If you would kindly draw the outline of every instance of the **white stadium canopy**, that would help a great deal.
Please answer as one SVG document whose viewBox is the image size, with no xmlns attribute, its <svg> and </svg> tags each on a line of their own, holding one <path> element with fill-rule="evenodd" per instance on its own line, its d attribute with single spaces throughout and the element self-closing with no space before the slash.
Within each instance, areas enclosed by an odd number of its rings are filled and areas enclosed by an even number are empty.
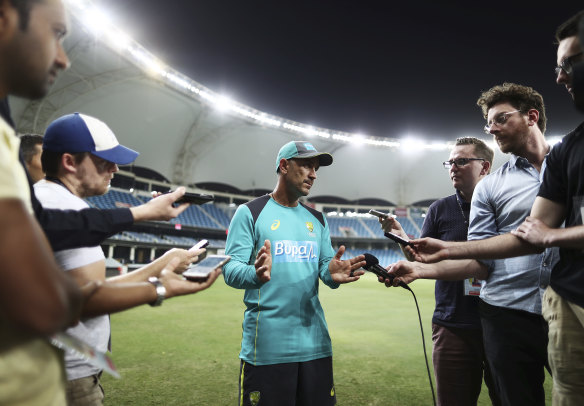
<svg viewBox="0 0 584 406">
<path fill-rule="evenodd" d="M 135 165 L 154 169 L 175 184 L 194 185 L 211 182 L 231 185 L 241 190 L 272 189 L 275 183 L 276 154 L 282 145 L 290 140 L 309 140 L 320 150 L 330 152 L 334 158 L 333 165 L 320 170 L 310 197 L 337 196 L 350 201 L 374 198 L 403 206 L 452 194 L 452 185 L 440 162 L 446 160 L 454 140 L 432 144 L 425 142 L 361 136 L 307 125 L 267 114 L 229 100 L 167 66 L 118 29 L 99 19 L 99 14 L 88 1 L 70 0 L 72 31 L 65 43 L 72 67 L 60 75 L 46 99 L 32 102 L 16 98 L 9 99 L 18 133 L 42 133 L 51 121 L 65 114 L 80 112 L 99 118 L 110 126 L 121 143 L 141 152 Z M 508 158 L 496 150 L 495 169 Z M 468 135 L 483 137 L 479 133 Z"/>
</svg>

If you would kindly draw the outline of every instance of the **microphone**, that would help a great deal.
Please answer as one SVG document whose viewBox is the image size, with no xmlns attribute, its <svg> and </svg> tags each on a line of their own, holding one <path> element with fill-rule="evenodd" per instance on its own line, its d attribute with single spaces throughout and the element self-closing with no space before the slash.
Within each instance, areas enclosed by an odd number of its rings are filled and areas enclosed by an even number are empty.
<svg viewBox="0 0 584 406">
<path fill-rule="evenodd" d="M 392 283 L 395 277 L 389 274 L 383 267 L 379 265 L 379 260 L 373 255 L 369 253 L 363 253 L 366 263 L 363 267 L 364 269 L 377 275 L 385 279 L 389 279 Z M 399 284 L 399 286 L 407 290 L 411 290 L 408 285 L 401 281 Z"/>
</svg>

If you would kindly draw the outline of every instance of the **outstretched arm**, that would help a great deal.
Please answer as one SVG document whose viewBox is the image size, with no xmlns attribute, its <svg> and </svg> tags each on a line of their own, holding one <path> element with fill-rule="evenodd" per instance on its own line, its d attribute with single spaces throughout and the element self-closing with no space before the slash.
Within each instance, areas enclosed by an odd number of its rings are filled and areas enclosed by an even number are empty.
<svg viewBox="0 0 584 406">
<path fill-rule="evenodd" d="M 358 280 L 360 276 L 364 274 L 364 271 L 358 271 L 358 269 L 365 265 L 364 256 L 362 255 L 346 260 L 340 260 L 345 251 L 345 246 L 341 246 L 329 263 L 328 269 L 333 281 L 340 284 L 352 282 Z"/>
<path fill-rule="evenodd" d="M 387 267 L 388 273 L 395 277 L 392 284 L 387 278 L 385 281 L 386 286 L 398 286 L 400 282 L 404 282 L 408 284 L 418 279 L 430 279 L 454 281 L 474 277 L 478 279 L 486 279 L 488 276 L 488 268 L 483 264 L 474 260 L 447 260 L 438 263 L 428 264 L 417 262 L 400 261 Z"/>
</svg>

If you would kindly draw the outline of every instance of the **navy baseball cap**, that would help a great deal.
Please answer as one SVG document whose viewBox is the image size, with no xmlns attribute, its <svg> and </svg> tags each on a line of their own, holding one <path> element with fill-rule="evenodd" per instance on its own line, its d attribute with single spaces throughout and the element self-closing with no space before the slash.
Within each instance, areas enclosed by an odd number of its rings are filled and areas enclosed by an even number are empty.
<svg viewBox="0 0 584 406">
<path fill-rule="evenodd" d="M 43 150 L 46 150 L 59 153 L 73 153 L 88 152 L 98 157 L 110 162 L 121 165 L 132 163 L 138 157 L 139 153 L 127 147 L 120 145 L 112 130 L 103 122 L 93 117 L 78 113 L 68 114 L 53 121 L 48 127 L 43 138 Z"/>
<path fill-rule="evenodd" d="M 330 153 L 322 152 L 317 151 L 315 147 L 310 142 L 304 141 L 292 141 L 281 147 L 277 157 L 276 170 L 278 170 L 281 159 L 288 159 L 297 158 L 301 159 L 306 158 L 318 157 L 320 166 L 328 166 L 332 164 L 333 158 Z"/>
</svg>

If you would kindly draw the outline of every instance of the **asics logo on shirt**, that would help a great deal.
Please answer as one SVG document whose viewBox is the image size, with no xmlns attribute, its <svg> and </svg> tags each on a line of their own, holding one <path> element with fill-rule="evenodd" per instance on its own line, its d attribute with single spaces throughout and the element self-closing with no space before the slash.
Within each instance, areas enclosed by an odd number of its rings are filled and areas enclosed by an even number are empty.
<svg viewBox="0 0 584 406">
<path fill-rule="evenodd" d="M 275 241 L 272 243 L 274 247 L 273 258 L 273 263 L 284 262 L 317 262 L 319 255 L 319 245 L 314 241 L 300 241 L 283 240 L 279 241 Z"/>
</svg>

